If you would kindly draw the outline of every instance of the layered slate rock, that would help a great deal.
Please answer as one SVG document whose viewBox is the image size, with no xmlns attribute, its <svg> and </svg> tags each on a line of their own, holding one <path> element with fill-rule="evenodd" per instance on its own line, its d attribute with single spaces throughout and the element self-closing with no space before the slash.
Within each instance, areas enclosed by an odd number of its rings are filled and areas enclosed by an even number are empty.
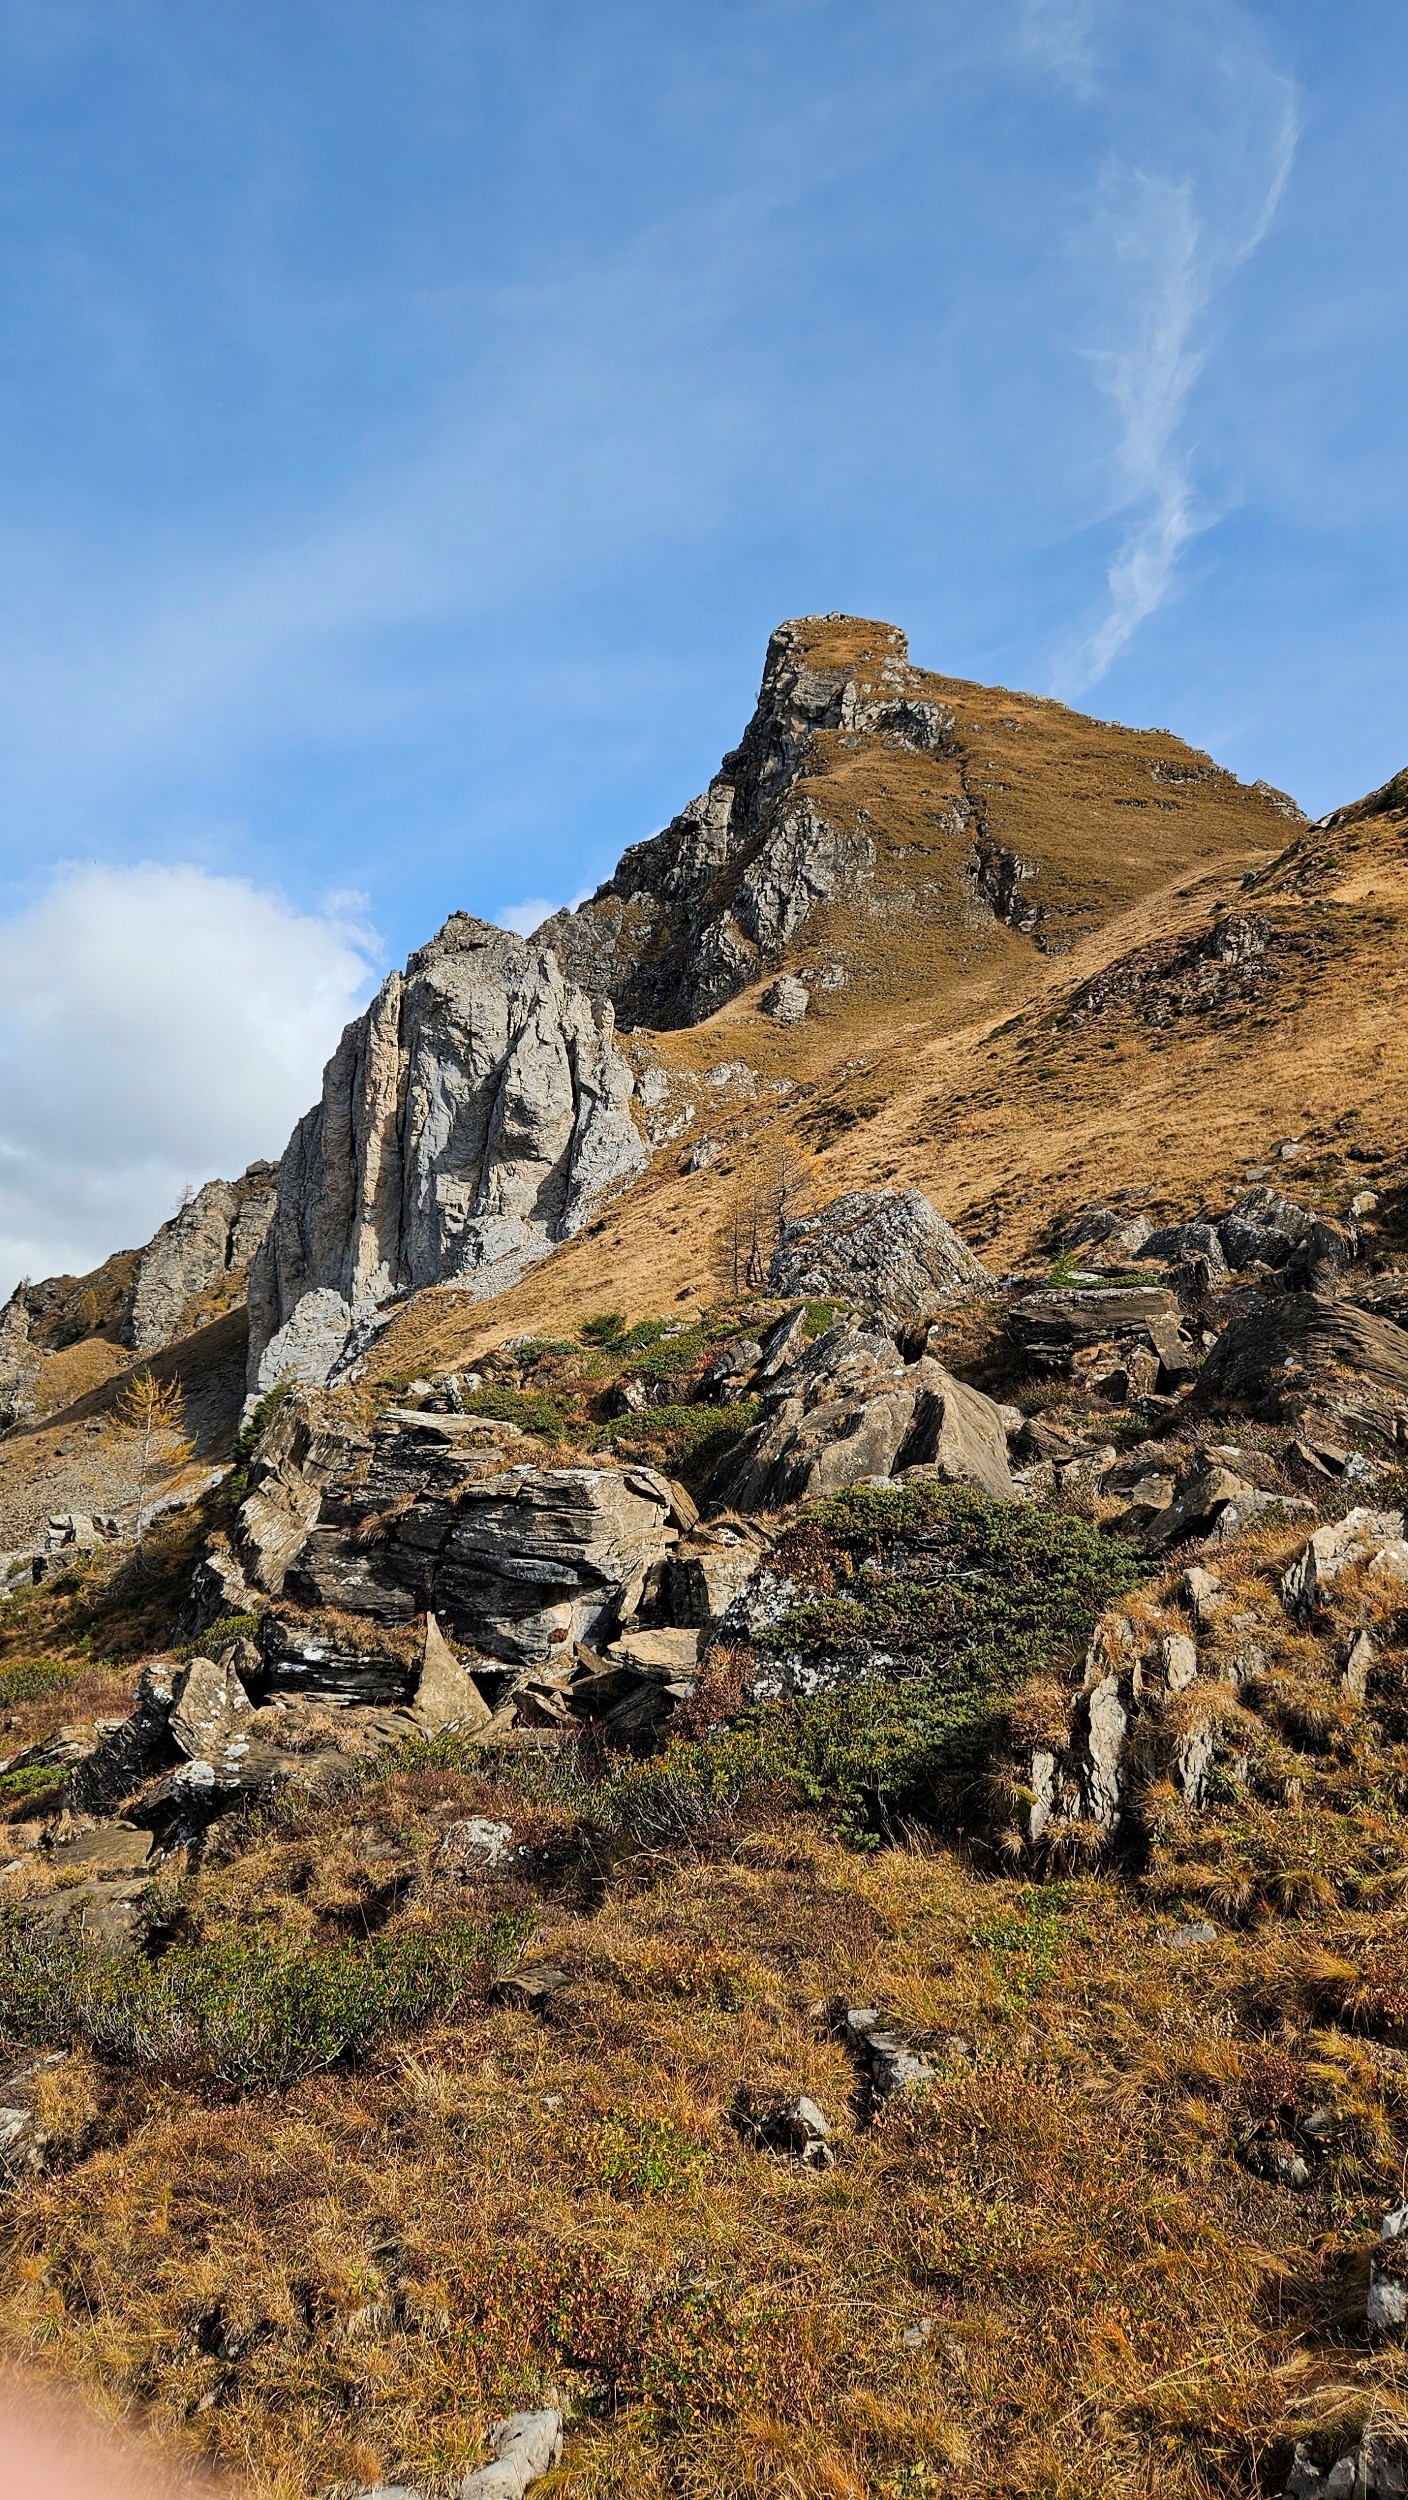
<svg viewBox="0 0 1408 2500">
<path fill-rule="evenodd" d="M 327 1399 L 306 1390 L 287 1397 L 263 1439 L 237 1532 L 241 1563 L 260 1590 L 302 1609 L 365 1617 L 393 1629 L 431 1612 L 455 1635 L 489 1657 L 513 1663 L 541 1662 L 562 1644 L 598 1638 L 636 1606 L 648 1576 L 675 1542 L 678 1496 L 650 1468 L 505 1466 L 512 1430 L 474 1418 L 391 1409 L 366 1436 L 340 1422 Z"/>
<path fill-rule="evenodd" d="M 998 1498 L 1014 1498 L 1002 1418 L 993 1400 L 957 1380 L 929 1355 L 907 1365 L 893 1339 L 842 1321 L 768 1385 L 761 1419 L 727 1459 L 711 1490 L 740 1510 L 778 1510 L 873 1479 L 914 1472 L 975 1487 Z"/>
<path fill-rule="evenodd" d="M 604 1196 L 643 1168 L 646 1157 L 630 1113 L 633 1075 L 615 1043 L 613 1013 L 564 976 L 552 951 L 458 913 L 401 973 L 392 973 L 365 1014 L 348 1026 L 326 1070 L 321 1102 L 298 1124 L 280 1165 L 275 1215 L 251 1280 L 250 1387 L 266 1389 L 292 1368 L 306 1379 L 326 1378 L 355 1323 L 394 1297 L 454 1278 L 482 1296 L 504 1290 L 534 1260 L 581 1229 Z"/>
<path fill-rule="evenodd" d="M 1350 1420 L 1385 1428 L 1392 1439 L 1397 1417 L 1408 1416 L 1408 1331 L 1380 1315 L 1318 1293 L 1290 1293 L 1259 1297 L 1224 1330 L 1203 1365 L 1198 1392 L 1200 1401 L 1217 1406 L 1236 1406 L 1273 1420 L 1297 1416 L 1313 1401 Z"/>
<path fill-rule="evenodd" d="M 928 1316 L 943 1305 L 994 1288 L 994 1278 L 921 1191 L 851 1191 L 823 1210 L 789 1222 L 771 1264 L 770 1285 L 778 1295 L 841 1299 L 859 1304 L 893 1326 Z"/>
<path fill-rule="evenodd" d="M 1075 1290 L 1055 1289 L 1027 1295 L 1009 1310 L 1006 1327 L 1016 1346 L 1035 1368 L 1068 1372 L 1075 1356 L 1086 1347 L 1143 1340 L 1162 1360 L 1174 1352 L 1180 1313 L 1176 1297 L 1163 1287 L 1137 1286 Z"/>
</svg>

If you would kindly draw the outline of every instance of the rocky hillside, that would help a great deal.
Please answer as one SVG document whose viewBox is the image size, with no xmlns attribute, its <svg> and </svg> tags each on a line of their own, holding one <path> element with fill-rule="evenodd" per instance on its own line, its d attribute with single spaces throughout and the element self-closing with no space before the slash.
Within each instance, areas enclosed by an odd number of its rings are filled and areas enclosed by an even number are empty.
<svg viewBox="0 0 1408 2500">
<path fill-rule="evenodd" d="M 18 1519 L 0 1611 L 2 2342 L 261 2492 L 777 2496 L 778 2500 L 1392 2494 L 1408 2480 L 1408 2082 L 1408 1133 L 1401 1113 L 1408 799 L 1401 779 L 1314 827 L 1174 741 L 914 671 L 893 629 L 824 617 L 774 635 L 756 716 L 709 790 L 582 907 L 524 942 L 457 914 L 350 1028 L 278 1170 L 212 1188 L 84 1299 L 26 1287 L 7 1326 L 13 1361 L 105 1367 L 0 1440 L 0 1497 Z M 135 1371 L 183 1395 L 196 1455 L 135 1444 L 113 1400 Z M 59 1464 L 95 1474 L 125 1430 L 128 1508 L 47 1499 Z M 243 1424 L 244 1314 L 219 1304 L 257 1230 Z"/>
</svg>

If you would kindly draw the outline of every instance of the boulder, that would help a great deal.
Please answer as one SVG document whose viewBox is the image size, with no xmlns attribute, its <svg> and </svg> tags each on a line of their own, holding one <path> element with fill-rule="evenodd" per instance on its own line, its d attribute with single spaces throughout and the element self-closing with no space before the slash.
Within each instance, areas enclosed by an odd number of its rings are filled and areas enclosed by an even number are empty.
<svg viewBox="0 0 1408 2500">
<path fill-rule="evenodd" d="M 1239 1407 L 1270 1420 L 1290 1420 L 1313 1397 L 1334 1400 L 1345 1388 L 1368 1391 L 1372 1405 L 1391 1414 L 1408 1413 L 1408 1332 L 1384 1317 L 1312 1292 L 1257 1297 L 1222 1333 L 1204 1361 L 1196 1395 L 1200 1405 Z"/>
<path fill-rule="evenodd" d="M 230 1661 L 217 1662 L 197 1656 L 173 1682 L 173 1703 L 166 1723 L 172 1739 L 186 1759 L 215 1761 L 224 1753 L 232 1740 L 245 1731 L 253 1708 L 240 1677 Z"/>
<path fill-rule="evenodd" d="M 1014 1494 L 1001 1413 L 993 1401 L 957 1380 L 929 1355 L 908 1366 L 891 1338 L 839 1322 L 769 1387 L 761 1421 L 725 1461 L 711 1488 L 716 1497 L 744 1510 L 776 1510 L 865 1481 L 917 1470 L 1010 1500 Z"/>
<path fill-rule="evenodd" d="M 1207 1275 L 1213 1283 L 1228 1273 L 1228 1265 L 1218 1228 L 1209 1222 L 1193 1221 L 1149 1232 L 1138 1253 L 1140 1260 L 1172 1265 L 1197 1258 L 1205 1261 Z"/>
<path fill-rule="evenodd" d="M 489 2439 L 493 2460 L 465 2477 L 458 2486 L 458 2500 L 518 2500 L 560 2460 L 563 2437 L 563 2415 L 552 2405 L 536 2410 L 515 2413 L 494 2428 Z"/>
<path fill-rule="evenodd" d="M 1165 1288 L 1152 1285 L 1081 1290 L 1053 1289 L 1030 1294 L 1015 1304 L 1008 1313 L 1007 1329 L 1018 1351 L 1036 1368 L 1067 1373 L 1079 1349 L 1132 1339 L 1152 1343 L 1151 1329 L 1177 1330 L 1180 1309 L 1175 1296 Z"/>
<path fill-rule="evenodd" d="M 1281 1580 L 1282 1598 L 1289 1612 L 1300 1617 L 1314 1613 L 1324 1603 L 1328 1591 L 1347 1568 L 1364 1562 L 1382 1568 L 1394 1579 L 1408 1579 L 1408 1543 L 1404 1542 L 1405 1514 L 1355 1508 L 1339 1521 L 1331 1522 L 1316 1530 Z"/>
<path fill-rule="evenodd" d="M 457 1659 L 432 1613 L 427 1612 L 422 1663 L 410 1708 L 418 1726 L 430 1735 L 453 1727 L 471 1731 L 487 1725 L 493 1714 L 464 1665 Z"/>
<path fill-rule="evenodd" d="M 1269 1185 L 1259 1185 L 1246 1192 L 1216 1228 L 1226 1265 L 1239 1271 L 1255 1261 L 1274 1268 L 1283 1266 L 1313 1220 L 1309 1213 Z"/>
<path fill-rule="evenodd" d="M 779 1294 L 841 1299 L 871 1310 L 891 1325 L 920 1319 L 945 1304 L 993 1289 L 994 1279 L 955 1231 L 919 1191 L 853 1191 L 822 1211 L 787 1223 L 770 1268 L 771 1289 Z"/>
<path fill-rule="evenodd" d="M 933 2062 L 906 2042 L 899 2034 L 888 2027 L 876 2008 L 851 2008 L 845 2013 L 844 2028 L 847 2042 L 864 2059 L 872 2089 L 879 2099 L 895 2098 L 926 2086 L 935 2078 Z"/>
<path fill-rule="evenodd" d="M 1065 1252 L 1080 1250 L 1089 1264 L 1098 1267 L 1121 1265 L 1138 1256 L 1150 1237 L 1151 1225 L 1143 1214 L 1127 1214 L 1108 1208 L 1094 1208 L 1085 1211 L 1068 1225 L 1060 1237 L 1059 1247 Z"/>
<path fill-rule="evenodd" d="M 756 1571 L 763 1549 L 757 1541 L 717 1523 L 680 1542 L 669 1555 L 663 1568 L 661 1596 L 664 1609 L 671 1623 L 710 1629 L 720 1620 Z"/>
<path fill-rule="evenodd" d="M 783 974 L 764 991 L 760 1004 L 762 1012 L 779 1024 L 792 1025 L 804 1019 L 810 1007 L 810 992 L 802 981 L 791 975 Z"/>
<path fill-rule="evenodd" d="M 732 2115 L 740 2133 L 757 2148 L 780 2153 L 813 2170 L 830 2168 L 835 2158 L 830 2141 L 831 2128 L 819 2106 L 805 2094 L 788 2101 L 761 2101 L 742 2095 Z"/>
<path fill-rule="evenodd" d="M 1247 1478 L 1212 1455 L 1200 1454 L 1183 1475 L 1172 1501 L 1149 1517 L 1138 1531 L 1140 1541 L 1148 1550 L 1163 1551 L 1187 1542 L 1238 1534 L 1265 1510 L 1301 1511 L 1313 1516 L 1313 1506 L 1250 1483 Z"/>
</svg>

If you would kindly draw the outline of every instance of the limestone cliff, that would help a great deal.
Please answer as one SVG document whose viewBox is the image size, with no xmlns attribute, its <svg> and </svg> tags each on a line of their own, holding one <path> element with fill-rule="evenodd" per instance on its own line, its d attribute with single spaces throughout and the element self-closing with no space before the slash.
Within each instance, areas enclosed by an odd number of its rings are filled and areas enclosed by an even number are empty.
<svg viewBox="0 0 1408 2500">
<path fill-rule="evenodd" d="M 459 913 L 400 972 L 391 974 L 364 1015 L 348 1026 L 325 1072 L 322 1100 L 297 1126 L 279 1168 L 276 1214 L 251 1278 L 250 1383 L 256 1389 L 287 1376 L 325 1380 L 357 1323 L 395 1296 L 454 1277 L 486 1296 L 515 1281 L 528 1264 L 581 1228 L 603 1196 L 644 1167 L 645 1151 L 631 1118 L 632 1073 L 615 1045 L 613 1014 L 564 977 L 551 951 Z"/>
</svg>

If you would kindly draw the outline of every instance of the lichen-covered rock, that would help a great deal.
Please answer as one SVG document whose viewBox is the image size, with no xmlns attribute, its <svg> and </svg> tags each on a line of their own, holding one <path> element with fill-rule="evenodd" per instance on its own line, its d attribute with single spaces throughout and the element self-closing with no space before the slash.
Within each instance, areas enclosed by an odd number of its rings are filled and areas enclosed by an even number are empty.
<svg viewBox="0 0 1408 2500">
<path fill-rule="evenodd" d="M 615 1043 L 613 1014 L 564 977 L 553 952 L 458 913 L 347 1029 L 326 1070 L 321 1103 L 298 1124 L 280 1165 L 274 1217 L 251 1279 L 250 1387 L 269 1386 L 274 1342 L 318 1295 L 299 1345 L 305 1378 L 325 1378 L 353 1323 L 395 1295 L 454 1278 L 481 1295 L 503 1290 L 536 1258 L 580 1229 L 604 1196 L 643 1167 L 646 1152 L 630 1116 L 633 1075 Z"/>
<path fill-rule="evenodd" d="M 993 1278 L 959 1236 L 920 1191 L 852 1191 L 823 1210 L 788 1223 L 771 1265 L 770 1283 L 776 1294 L 834 1297 L 858 1303 L 892 1324 L 914 1321 L 949 1303 L 993 1288 Z"/>
</svg>

